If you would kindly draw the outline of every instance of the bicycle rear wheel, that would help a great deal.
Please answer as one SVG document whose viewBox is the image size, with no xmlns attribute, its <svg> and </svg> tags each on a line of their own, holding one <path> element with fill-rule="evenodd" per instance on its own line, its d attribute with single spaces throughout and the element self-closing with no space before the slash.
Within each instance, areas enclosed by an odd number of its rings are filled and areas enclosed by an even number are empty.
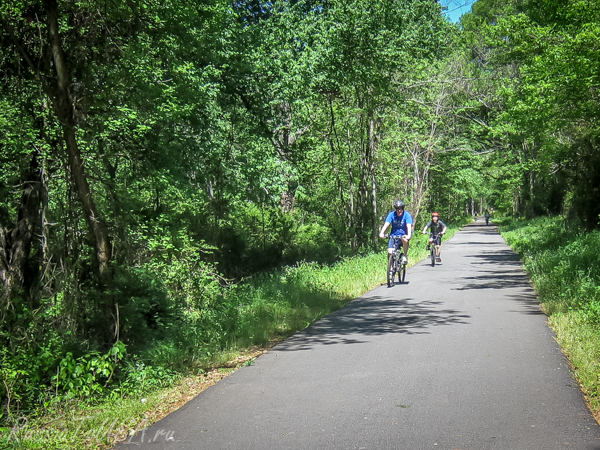
<svg viewBox="0 0 600 450">
<path fill-rule="evenodd" d="M 400 284 L 403 284 L 405 280 L 406 270 L 406 266 L 404 263 L 401 267 L 401 268 L 398 273 L 398 276 Z"/>
<path fill-rule="evenodd" d="M 388 258 L 387 277 L 387 281 L 388 287 L 392 287 L 394 284 L 394 279 L 396 271 L 396 267 L 394 257 L 393 255 L 389 255 Z"/>
</svg>

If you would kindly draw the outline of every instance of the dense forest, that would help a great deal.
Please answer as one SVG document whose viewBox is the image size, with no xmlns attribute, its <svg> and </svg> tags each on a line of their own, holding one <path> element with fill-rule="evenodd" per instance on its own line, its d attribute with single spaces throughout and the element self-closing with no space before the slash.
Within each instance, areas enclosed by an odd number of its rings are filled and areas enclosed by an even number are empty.
<svg viewBox="0 0 600 450">
<path fill-rule="evenodd" d="M 451 24 L 437 0 L 293 0 L 105 1 L 11 0 L 0 5 L 0 379 L 0 393 L 5 410 L 42 405 L 63 395 L 91 395 L 90 381 L 119 379 L 121 367 L 160 345 L 173 359 L 192 360 L 205 349 L 227 345 L 238 307 L 228 292 L 252 276 L 305 260 L 326 264 L 381 249 L 376 234 L 394 199 L 402 198 L 420 225 L 434 209 L 449 223 L 488 208 L 513 216 L 560 215 L 585 230 L 598 228 L 600 207 L 600 3 L 595 0 L 478 0 L 458 24 Z"/>
</svg>

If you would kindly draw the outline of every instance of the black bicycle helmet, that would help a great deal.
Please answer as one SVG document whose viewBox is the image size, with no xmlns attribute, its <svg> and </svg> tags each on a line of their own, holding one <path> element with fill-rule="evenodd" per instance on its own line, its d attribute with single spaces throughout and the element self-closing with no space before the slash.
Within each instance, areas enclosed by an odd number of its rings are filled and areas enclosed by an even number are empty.
<svg viewBox="0 0 600 450">
<path fill-rule="evenodd" d="M 401 200 L 396 200 L 394 203 L 394 208 L 397 209 L 404 209 L 405 205 L 405 203 Z"/>
</svg>

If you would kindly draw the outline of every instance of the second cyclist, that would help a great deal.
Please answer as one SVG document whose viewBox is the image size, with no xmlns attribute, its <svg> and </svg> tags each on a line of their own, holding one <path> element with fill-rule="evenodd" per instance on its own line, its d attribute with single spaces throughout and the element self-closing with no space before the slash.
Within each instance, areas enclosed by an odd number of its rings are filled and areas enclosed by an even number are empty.
<svg viewBox="0 0 600 450">
<path fill-rule="evenodd" d="M 430 250 L 430 245 L 435 245 L 437 250 L 437 262 L 441 262 L 441 236 L 446 233 L 447 227 L 445 223 L 439 219 L 439 214 L 436 212 L 432 213 L 432 218 L 426 225 L 423 229 L 422 234 L 427 234 L 427 229 L 430 228 L 430 232 L 429 243 L 427 246 L 427 250 Z"/>
</svg>

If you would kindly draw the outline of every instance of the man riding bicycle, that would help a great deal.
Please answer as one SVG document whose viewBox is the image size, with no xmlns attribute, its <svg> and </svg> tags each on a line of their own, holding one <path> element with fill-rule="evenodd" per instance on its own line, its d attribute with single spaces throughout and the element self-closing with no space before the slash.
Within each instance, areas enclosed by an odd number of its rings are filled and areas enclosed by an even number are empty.
<svg viewBox="0 0 600 450">
<path fill-rule="evenodd" d="M 385 232 L 391 224 L 391 231 L 388 243 L 388 255 L 390 255 L 396 250 L 397 250 L 401 241 L 403 247 L 402 264 L 407 264 L 407 254 L 412 233 L 413 218 L 411 214 L 405 210 L 405 203 L 401 200 L 394 201 L 394 211 L 389 212 L 381 229 L 379 235 L 380 238 L 385 238 Z M 402 238 L 400 239 L 393 239 L 394 236 Z"/>
<path fill-rule="evenodd" d="M 490 212 L 486 209 L 485 213 L 484 214 L 486 225 L 488 225 L 490 217 Z"/>
<path fill-rule="evenodd" d="M 427 250 L 431 250 L 430 249 L 431 244 L 436 246 L 437 254 L 436 261 L 441 263 L 441 236 L 446 233 L 447 227 L 445 223 L 439 219 L 439 214 L 436 212 L 432 213 L 432 218 L 423 229 L 422 234 L 427 234 L 427 229 L 430 228 L 430 232 L 429 243 L 427 246 Z"/>
</svg>

